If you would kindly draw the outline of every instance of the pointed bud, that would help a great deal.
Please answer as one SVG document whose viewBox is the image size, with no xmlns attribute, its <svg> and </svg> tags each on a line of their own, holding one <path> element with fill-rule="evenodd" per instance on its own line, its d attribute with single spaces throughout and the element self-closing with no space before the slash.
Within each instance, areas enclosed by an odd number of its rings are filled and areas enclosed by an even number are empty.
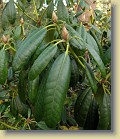
<svg viewBox="0 0 120 139">
<path fill-rule="evenodd" d="M 3 42 L 6 44 L 8 42 L 8 38 L 4 35 L 2 37 Z"/>
<path fill-rule="evenodd" d="M 69 36 L 69 34 L 65 26 L 63 26 L 62 31 L 62 37 L 66 42 L 68 40 Z"/>
<path fill-rule="evenodd" d="M 55 12 L 53 11 L 52 16 L 52 20 L 55 24 L 56 23 L 58 18 Z"/>
<path fill-rule="evenodd" d="M 24 24 L 24 20 L 25 19 L 21 18 L 20 23 L 23 24 Z"/>
</svg>

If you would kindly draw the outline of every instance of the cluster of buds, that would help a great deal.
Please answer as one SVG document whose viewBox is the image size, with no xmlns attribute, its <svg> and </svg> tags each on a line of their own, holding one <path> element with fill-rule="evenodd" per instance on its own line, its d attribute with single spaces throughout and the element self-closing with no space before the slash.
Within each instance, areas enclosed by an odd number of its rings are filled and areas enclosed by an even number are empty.
<svg viewBox="0 0 120 139">
<path fill-rule="evenodd" d="M 69 34 L 65 26 L 63 26 L 62 31 L 62 40 L 63 38 L 66 42 L 68 40 L 69 36 Z M 55 12 L 53 10 L 52 16 L 52 20 L 55 24 L 56 23 L 58 22 L 58 18 Z"/>
<path fill-rule="evenodd" d="M 56 22 L 57 24 L 58 18 L 55 12 L 53 10 L 52 16 L 52 20 L 55 24 Z"/>
<path fill-rule="evenodd" d="M 69 34 L 65 26 L 63 26 L 62 31 L 62 37 L 66 42 L 68 40 L 69 36 Z"/>
</svg>

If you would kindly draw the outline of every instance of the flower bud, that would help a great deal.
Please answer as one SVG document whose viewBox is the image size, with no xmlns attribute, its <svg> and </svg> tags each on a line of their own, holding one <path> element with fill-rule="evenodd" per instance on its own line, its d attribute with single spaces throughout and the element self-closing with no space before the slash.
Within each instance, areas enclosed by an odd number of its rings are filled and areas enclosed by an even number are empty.
<svg viewBox="0 0 120 139">
<path fill-rule="evenodd" d="M 69 34 L 65 26 L 63 26 L 62 31 L 62 37 L 66 42 L 68 40 L 69 36 Z"/>
<path fill-rule="evenodd" d="M 56 23 L 58 18 L 55 12 L 53 11 L 52 16 L 52 20 L 55 24 Z"/>
<path fill-rule="evenodd" d="M 6 44 L 8 42 L 8 38 L 4 35 L 2 37 L 3 42 Z"/>
<path fill-rule="evenodd" d="M 21 18 L 20 23 L 23 24 L 24 24 L 24 20 L 25 19 Z"/>
</svg>

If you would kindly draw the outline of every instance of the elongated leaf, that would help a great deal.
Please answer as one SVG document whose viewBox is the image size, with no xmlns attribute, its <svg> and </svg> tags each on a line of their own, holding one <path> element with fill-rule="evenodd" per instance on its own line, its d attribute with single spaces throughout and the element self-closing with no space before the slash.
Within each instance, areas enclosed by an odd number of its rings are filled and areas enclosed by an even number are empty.
<svg viewBox="0 0 120 139">
<path fill-rule="evenodd" d="M 103 53 L 102 46 L 101 46 L 99 38 L 96 36 L 95 32 L 92 31 L 92 29 L 90 29 L 90 33 L 91 35 L 95 40 L 98 46 L 101 58 L 103 57 Z"/>
<path fill-rule="evenodd" d="M 77 65 L 74 59 L 72 59 L 71 64 L 71 68 L 72 66 L 71 71 L 71 75 L 70 86 L 73 87 L 76 85 L 79 80 L 79 70 Z"/>
<path fill-rule="evenodd" d="M 35 105 L 33 104 L 35 103 L 38 92 L 39 84 L 39 76 L 37 77 L 32 81 L 29 81 L 29 86 L 28 97 L 31 103 L 31 104 Z"/>
<path fill-rule="evenodd" d="M 104 54 L 103 57 L 103 61 L 106 66 L 107 63 L 108 65 L 111 60 L 111 48 L 110 46 Z"/>
<path fill-rule="evenodd" d="M 68 24 L 69 20 L 69 15 L 67 9 L 64 4 L 62 0 L 59 0 L 57 6 L 57 15 L 59 20 L 62 20 L 67 22 Z"/>
<path fill-rule="evenodd" d="M 17 40 L 20 38 L 22 31 L 21 26 L 17 26 L 19 27 L 16 27 L 14 34 L 14 39 Z"/>
<path fill-rule="evenodd" d="M 91 87 L 94 93 L 96 93 L 97 89 L 97 83 L 95 79 L 94 74 L 90 66 L 86 63 L 85 64 L 85 68 L 87 77 L 89 81 Z"/>
<path fill-rule="evenodd" d="M 19 6 L 23 11 L 24 13 L 25 9 L 25 5 L 26 3 L 21 0 L 17 0 Z"/>
<path fill-rule="evenodd" d="M 0 84 L 4 84 L 7 79 L 8 75 L 8 64 L 7 57 L 6 53 L 4 49 L 1 49 L 0 52 Z"/>
<path fill-rule="evenodd" d="M 64 53 L 60 55 L 59 55 L 57 59 L 55 61 L 51 69 L 47 80 L 45 89 L 44 108 L 44 116 L 45 122 L 47 125 L 47 126 L 52 128 L 56 126 L 60 121 L 63 108 L 66 96 L 66 95 L 68 88 L 70 80 L 71 67 L 69 55 L 65 53 Z"/>
<path fill-rule="evenodd" d="M 27 88 L 28 84 L 27 77 L 28 74 L 27 71 L 24 70 L 20 72 L 19 75 L 18 89 L 18 94 L 19 98 L 22 103 L 26 104 L 26 100 L 28 91 Z"/>
<path fill-rule="evenodd" d="M 74 113 L 75 119 L 78 124 L 80 127 L 84 127 L 86 120 L 89 109 L 92 99 L 92 92 L 90 88 L 87 88 L 86 90 L 79 95 L 76 101 L 74 109 Z"/>
<path fill-rule="evenodd" d="M 2 19 L 1 17 L 2 24 L 1 24 L 4 31 L 7 27 L 8 27 L 10 23 L 9 22 L 6 11 L 5 7 L 2 13 Z"/>
<path fill-rule="evenodd" d="M 90 26 L 96 31 L 101 34 L 102 32 L 95 26 L 91 24 L 88 25 Z"/>
<path fill-rule="evenodd" d="M 101 74 L 105 79 L 106 75 L 106 72 L 104 64 L 102 60 L 95 50 L 89 45 L 87 45 L 88 50 L 91 55 L 95 61 L 97 65 L 101 72 Z"/>
<path fill-rule="evenodd" d="M 11 24 L 14 24 L 16 19 L 16 9 L 14 4 L 14 0 L 9 0 L 8 4 L 7 2 L 6 11 L 8 19 Z"/>
<path fill-rule="evenodd" d="M 87 33 L 85 27 L 81 24 L 79 27 L 78 26 L 76 30 L 86 43 Z"/>
<path fill-rule="evenodd" d="M 38 29 L 34 31 L 29 36 L 24 42 L 20 43 L 20 45 L 16 54 L 13 61 L 13 67 L 14 71 L 18 71 L 21 70 L 30 59 L 31 57 L 34 53 L 38 46 L 38 44 L 40 44 L 45 36 L 47 31 L 45 31 L 47 30 L 42 28 Z"/>
<path fill-rule="evenodd" d="M 48 64 L 50 61 L 54 56 L 57 51 L 57 46 L 53 45 L 51 45 L 45 49 L 39 56 L 35 61 L 29 72 L 29 76 L 28 74 L 30 80 L 34 80 L 44 69 Z"/>
<path fill-rule="evenodd" d="M 101 84 L 97 84 L 97 89 L 98 87 L 97 92 L 98 93 L 94 94 L 94 95 L 97 102 L 99 106 L 101 105 L 103 100 L 104 94 L 104 90 L 102 85 Z"/>
<path fill-rule="evenodd" d="M 96 130 L 97 128 L 98 123 L 99 119 L 98 110 L 98 106 L 96 101 L 94 97 L 93 98 L 93 99 L 90 105 L 88 113 L 85 124 L 84 129 L 87 130 Z"/>
<path fill-rule="evenodd" d="M 86 40 L 86 41 L 96 52 L 100 55 L 99 49 L 97 44 L 93 37 L 88 33 L 87 33 L 86 37 L 87 35 Z"/>
<path fill-rule="evenodd" d="M 41 82 L 39 86 L 38 93 L 36 100 L 34 109 L 33 114 L 35 118 L 35 120 L 39 122 L 40 121 L 43 119 L 44 109 L 44 96 L 45 86 L 48 76 L 48 75 L 50 71 L 51 67 L 50 66 L 47 70 L 47 71 L 44 72 L 44 76 L 42 78 Z"/>
<path fill-rule="evenodd" d="M 110 104 L 110 98 L 108 94 L 104 93 L 103 101 L 99 109 L 99 119 L 98 128 L 96 129 L 101 130 L 107 130 L 111 120 Z"/>
<path fill-rule="evenodd" d="M 15 116 L 19 115 L 17 114 L 19 113 L 24 116 L 27 116 L 28 110 L 28 106 L 21 102 L 19 98 L 19 96 L 15 96 L 15 98 L 12 98 L 11 102 L 10 103 L 10 109 L 11 113 Z"/>
<path fill-rule="evenodd" d="M 47 18 L 51 18 L 50 19 L 52 18 L 52 13 L 54 10 L 54 3 L 52 2 L 50 2 L 49 6 L 47 8 Z"/>
<path fill-rule="evenodd" d="M 35 52 L 32 58 L 33 61 L 35 61 L 42 52 L 46 49 L 47 46 L 43 41 L 38 47 Z"/>
<path fill-rule="evenodd" d="M 45 37 L 45 42 L 48 43 L 54 40 L 54 36 L 55 32 L 56 29 L 52 27 L 49 27 L 47 33 Z"/>
<path fill-rule="evenodd" d="M 29 42 L 32 38 L 35 39 L 34 36 L 37 32 L 38 34 L 38 30 L 39 32 L 42 28 L 41 26 L 39 29 L 37 28 L 31 31 L 30 32 L 28 36 L 27 35 L 27 39 L 26 37 L 24 41 L 22 40 L 18 41 L 20 40 L 17 41 L 17 46 L 15 46 L 17 50 L 17 51 L 21 49 L 20 47 L 26 46 L 26 48 L 28 44 L 29 46 Z M 31 40 L 31 42 L 32 42 L 32 41 Z M 23 48 L 22 47 L 22 49 L 23 49 Z M 16 54 L 17 54 L 17 53 L 16 52 Z"/>
</svg>

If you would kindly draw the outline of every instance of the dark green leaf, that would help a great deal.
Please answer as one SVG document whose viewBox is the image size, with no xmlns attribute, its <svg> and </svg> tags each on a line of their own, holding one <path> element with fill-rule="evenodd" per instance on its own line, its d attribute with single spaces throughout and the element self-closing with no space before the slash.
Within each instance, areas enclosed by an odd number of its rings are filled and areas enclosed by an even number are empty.
<svg viewBox="0 0 120 139">
<path fill-rule="evenodd" d="M 16 9 L 14 4 L 14 0 L 9 0 L 9 2 L 7 4 L 6 8 L 6 12 L 8 19 L 11 24 L 14 24 L 16 19 Z"/>
<path fill-rule="evenodd" d="M 110 104 L 110 98 L 108 94 L 104 93 L 103 101 L 99 109 L 99 121 L 97 129 L 100 130 L 108 130 L 108 127 L 110 123 L 111 119 Z"/>
<path fill-rule="evenodd" d="M 102 60 L 98 54 L 91 46 L 87 44 L 87 47 L 90 54 L 92 56 L 96 63 L 101 72 L 101 74 L 105 79 L 106 75 L 106 72 L 104 64 Z"/>
<path fill-rule="evenodd" d="M 98 46 L 96 42 L 92 36 L 88 33 L 87 34 L 86 42 L 99 54 L 100 54 Z"/>
<path fill-rule="evenodd" d="M 57 46 L 53 45 L 51 45 L 47 47 L 39 56 L 35 61 L 31 68 L 29 72 L 29 76 L 28 74 L 30 80 L 34 80 L 44 69 L 52 59 L 57 51 Z"/>
<path fill-rule="evenodd" d="M 66 21 L 68 24 L 69 20 L 69 15 L 67 9 L 64 4 L 62 0 L 59 0 L 57 6 L 57 15 L 59 20 Z"/>
<path fill-rule="evenodd" d="M 45 28 L 43 29 L 44 28 L 40 29 L 42 28 L 38 29 L 34 31 L 27 37 L 29 38 L 26 38 L 24 42 L 21 43 L 17 51 L 13 61 L 13 67 L 14 71 L 18 71 L 22 69 L 23 69 L 23 68 L 27 63 L 30 59 L 32 55 L 33 55 L 36 50 L 38 46 L 42 41 L 46 34 L 46 32 L 47 32 Z"/>
<path fill-rule="evenodd" d="M 66 96 L 66 95 L 69 85 L 70 78 L 71 68 L 70 58 L 69 58 L 68 54 L 64 53 L 60 55 L 59 55 L 57 59 L 55 60 L 54 64 L 53 64 L 51 69 L 46 83 L 44 101 L 45 99 L 44 108 L 44 113 L 45 123 L 50 127 L 55 127 L 60 121 L 63 108 Z"/>
<path fill-rule="evenodd" d="M 103 61 L 106 66 L 107 63 L 108 65 L 111 60 L 111 47 L 109 47 L 106 51 L 103 56 Z"/>
<path fill-rule="evenodd" d="M 54 3 L 52 2 L 48 5 L 47 10 L 47 18 L 51 18 L 50 19 L 52 18 L 52 13 L 54 10 Z"/>
<path fill-rule="evenodd" d="M 89 109 L 92 99 L 92 92 L 90 88 L 88 88 L 81 93 L 80 94 L 77 99 L 75 105 L 74 109 L 74 113 L 75 119 L 78 124 L 80 127 L 84 127 L 86 120 Z"/>
<path fill-rule="evenodd" d="M 90 64 L 89 66 L 86 62 L 85 64 L 85 68 L 87 77 L 89 81 L 91 87 L 94 93 L 96 93 L 97 89 L 97 83 L 95 79 L 94 74 L 90 66 Z"/>
<path fill-rule="evenodd" d="M 7 79 L 8 75 L 8 64 L 7 57 L 6 53 L 4 49 L 1 49 L 0 52 L 0 84 L 4 84 Z"/>
<path fill-rule="evenodd" d="M 32 81 L 29 81 L 29 83 L 28 87 L 29 87 L 28 95 L 29 101 L 32 102 L 30 103 L 34 105 L 34 104 L 36 100 L 37 95 L 38 95 L 39 81 L 39 76 L 37 77 Z"/>
<path fill-rule="evenodd" d="M 90 105 L 88 113 L 85 124 L 84 129 L 87 130 L 96 130 L 97 128 L 99 118 L 98 111 L 98 106 L 94 97 Z"/>
<path fill-rule="evenodd" d="M 34 109 L 33 114 L 35 118 L 36 121 L 41 121 L 43 119 L 44 113 L 44 96 L 45 86 L 48 76 L 49 72 L 51 68 L 50 66 L 45 72 L 42 73 L 44 74 L 41 80 L 41 82 L 39 86 L 38 93 L 36 100 Z"/>
</svg>

